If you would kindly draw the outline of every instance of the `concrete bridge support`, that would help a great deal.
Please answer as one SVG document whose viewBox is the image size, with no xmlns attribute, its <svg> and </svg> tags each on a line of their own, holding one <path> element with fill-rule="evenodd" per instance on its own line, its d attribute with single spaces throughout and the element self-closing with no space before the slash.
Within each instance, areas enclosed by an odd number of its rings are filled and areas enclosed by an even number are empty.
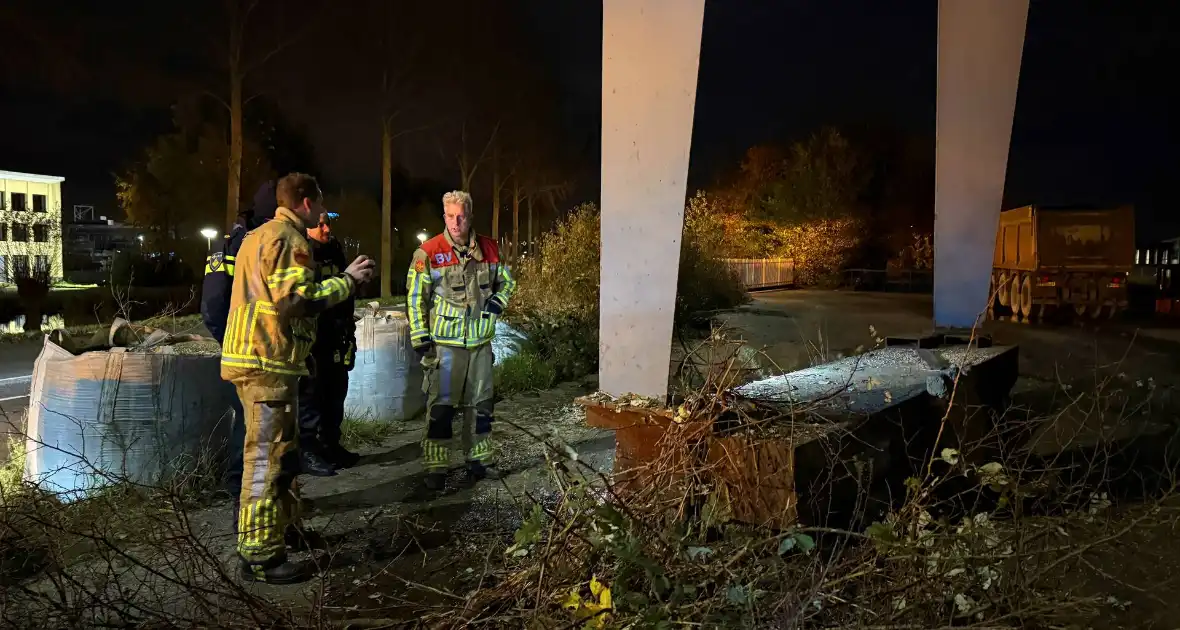
<svg viewBox="0 0 1180 630">
<path fill-rule="evenodd" d="M 602 175 L 602 266 L 600 308 L 600 388 L 612 394 L 632 393 L 660 397 L 666 393 L 671 334 L 705 0 L 603 0 Z M 935 326 L 970 327 L 985 307 L 996 229 L 1002 196 L 1029 0 L 939 0 L 935 224 Z"/>
<path fill-rule="evenodd" d="M 934 321 L 936 327 L 965 328 L 973 326 L 986 307 L 998 219 L 1001 208 L 1029 0 L 939 0 L 936 123 Z"/>
</svg>

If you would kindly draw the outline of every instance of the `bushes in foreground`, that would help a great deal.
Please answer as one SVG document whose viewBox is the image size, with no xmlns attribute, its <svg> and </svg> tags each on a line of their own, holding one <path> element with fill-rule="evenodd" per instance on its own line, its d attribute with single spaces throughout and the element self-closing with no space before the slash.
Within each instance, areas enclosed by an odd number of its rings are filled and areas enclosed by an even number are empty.
<svg viewBox="0 0 1180 630">
<path fill-rule="evenodd" d="M 541 360 L 551 368 L 553 381 L 572 379 L 592 372 L 598 367 L 598 340 L 600 272 L 600 212 L 594 204 L 584 204 L 575 208 L 543 238 L 535 255 L 522 258 L 514 270 L 519 284 L 511 313 L 512 321 L 530 337 L 529 361 Z M 737 306 L 747 299 L 739 281 L 725 265 L 717 260 L 721 253 L 721 231 L 705 210 L 691 205 L 686 209 L 675 312 L 676 326 L 691 325 L 694 314 Z M 525 370 L 523 361 L 517 373 L 550 378 L 549 368 L 539 371 L 532 366 Z"/>
</svg>

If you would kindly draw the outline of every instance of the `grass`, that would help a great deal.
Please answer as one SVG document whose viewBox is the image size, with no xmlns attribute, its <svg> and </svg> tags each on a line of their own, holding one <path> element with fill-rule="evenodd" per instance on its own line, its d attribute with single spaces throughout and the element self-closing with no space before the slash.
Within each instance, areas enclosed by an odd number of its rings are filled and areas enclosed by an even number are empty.
<svg viewBox="0 0 1180 630">
<path fill-rule="evenodd" d="M 498 395 L 505 396 L 526 392 L 548 389 L 556 385 L 558 378 L 556 369 L 552 362 L 546 360 L 538 354 L 528 349 L 523 349 L 516 354 L 505 358 L 494 370 L 494 388 Z"/>
<path fill-rule="evenodd" d="M 393 423 L 379 420 L 367 414 L 359 416 L 347 416 L 341 426 L 341 444 L 347 448 L 370 447 L 379 445 L 398 431 L 398 426 Z"/>
<path fill-rule="evenodd" d="M 357 303 L 358 307 L 367 306 L 370 302 L 375 302 L 384 307 L 393 306 L 403 306 L 406 302 L 406 296 L 389 296 L 391 297 L 369 298 L 358 298 Z"/>
</svg>

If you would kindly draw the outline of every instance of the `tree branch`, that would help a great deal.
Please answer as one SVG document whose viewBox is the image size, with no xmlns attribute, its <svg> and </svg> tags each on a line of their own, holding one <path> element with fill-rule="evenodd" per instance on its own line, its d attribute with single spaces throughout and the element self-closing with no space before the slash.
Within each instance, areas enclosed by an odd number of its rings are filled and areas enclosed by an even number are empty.
<svg viewBox="0 0 1180 630">
<path fill-rule="evenodd" d="M 231 109 L 230 105 L 223 99 L 219 96 L 213 92 L 209 90 L 203 90 L 202 94 L 209 97 L 213 99 L 224 107 L 228 111 L 232 110 Z"/>
</svg>

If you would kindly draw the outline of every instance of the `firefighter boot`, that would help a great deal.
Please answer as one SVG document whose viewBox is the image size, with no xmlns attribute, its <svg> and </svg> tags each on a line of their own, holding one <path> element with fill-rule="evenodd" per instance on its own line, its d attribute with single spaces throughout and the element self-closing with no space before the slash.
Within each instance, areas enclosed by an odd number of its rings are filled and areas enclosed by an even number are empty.
<svg viewBox="0 0 1180 630">
<path fill-rule="evenodd" d="M 338 469 L 350 468 L 356 465 L 360 459 L 360 455 L 350 451 L 338 443 L 328 445 L 325 449 L 325 458 Z"/>
<path fill-rule="evenodd" d="M 475 483 L 484 479 L 493 480 L 497 480 L 501 478 L 500 473 L 496 470 L 479 461 L 468 461 L 466 468 L 466 478 L 469 483 Z"/>
<path fill-rule="evenodd" d="M 284 533 L 284 542 L 286 546 L 296 551 L 322 550 L 326 548 L 326 541 L 320 533 L 311 529 L 292 524 L 288 525 Z"/>
<path fill-rule="evenodd" d="M 424 476 L 424 484 L 426 489 L 430 491 L 441 491 L 445 489 L 446 477 L 446 473 L 437 471 L 427 471 Z"/>
<path fill-rule="evenodd" d="M 305 581 L 311 577 L 312 573 L 308 565 L 290 561 L 284 556 L 280 556 L 261 563 L 252 563 L 240 557 L 240 569 L 242 580 L 272 584 L 292 584 Z"/>
<path fill-rule="evenodd" d="M 334 466 L 324 458 L 322 454 L 316 449 L 310 448 L 302 449 L 301 455 L 301 469 L 304 474 L 321 477 L 332 476 L 336 474 Z"/>
</svg>

